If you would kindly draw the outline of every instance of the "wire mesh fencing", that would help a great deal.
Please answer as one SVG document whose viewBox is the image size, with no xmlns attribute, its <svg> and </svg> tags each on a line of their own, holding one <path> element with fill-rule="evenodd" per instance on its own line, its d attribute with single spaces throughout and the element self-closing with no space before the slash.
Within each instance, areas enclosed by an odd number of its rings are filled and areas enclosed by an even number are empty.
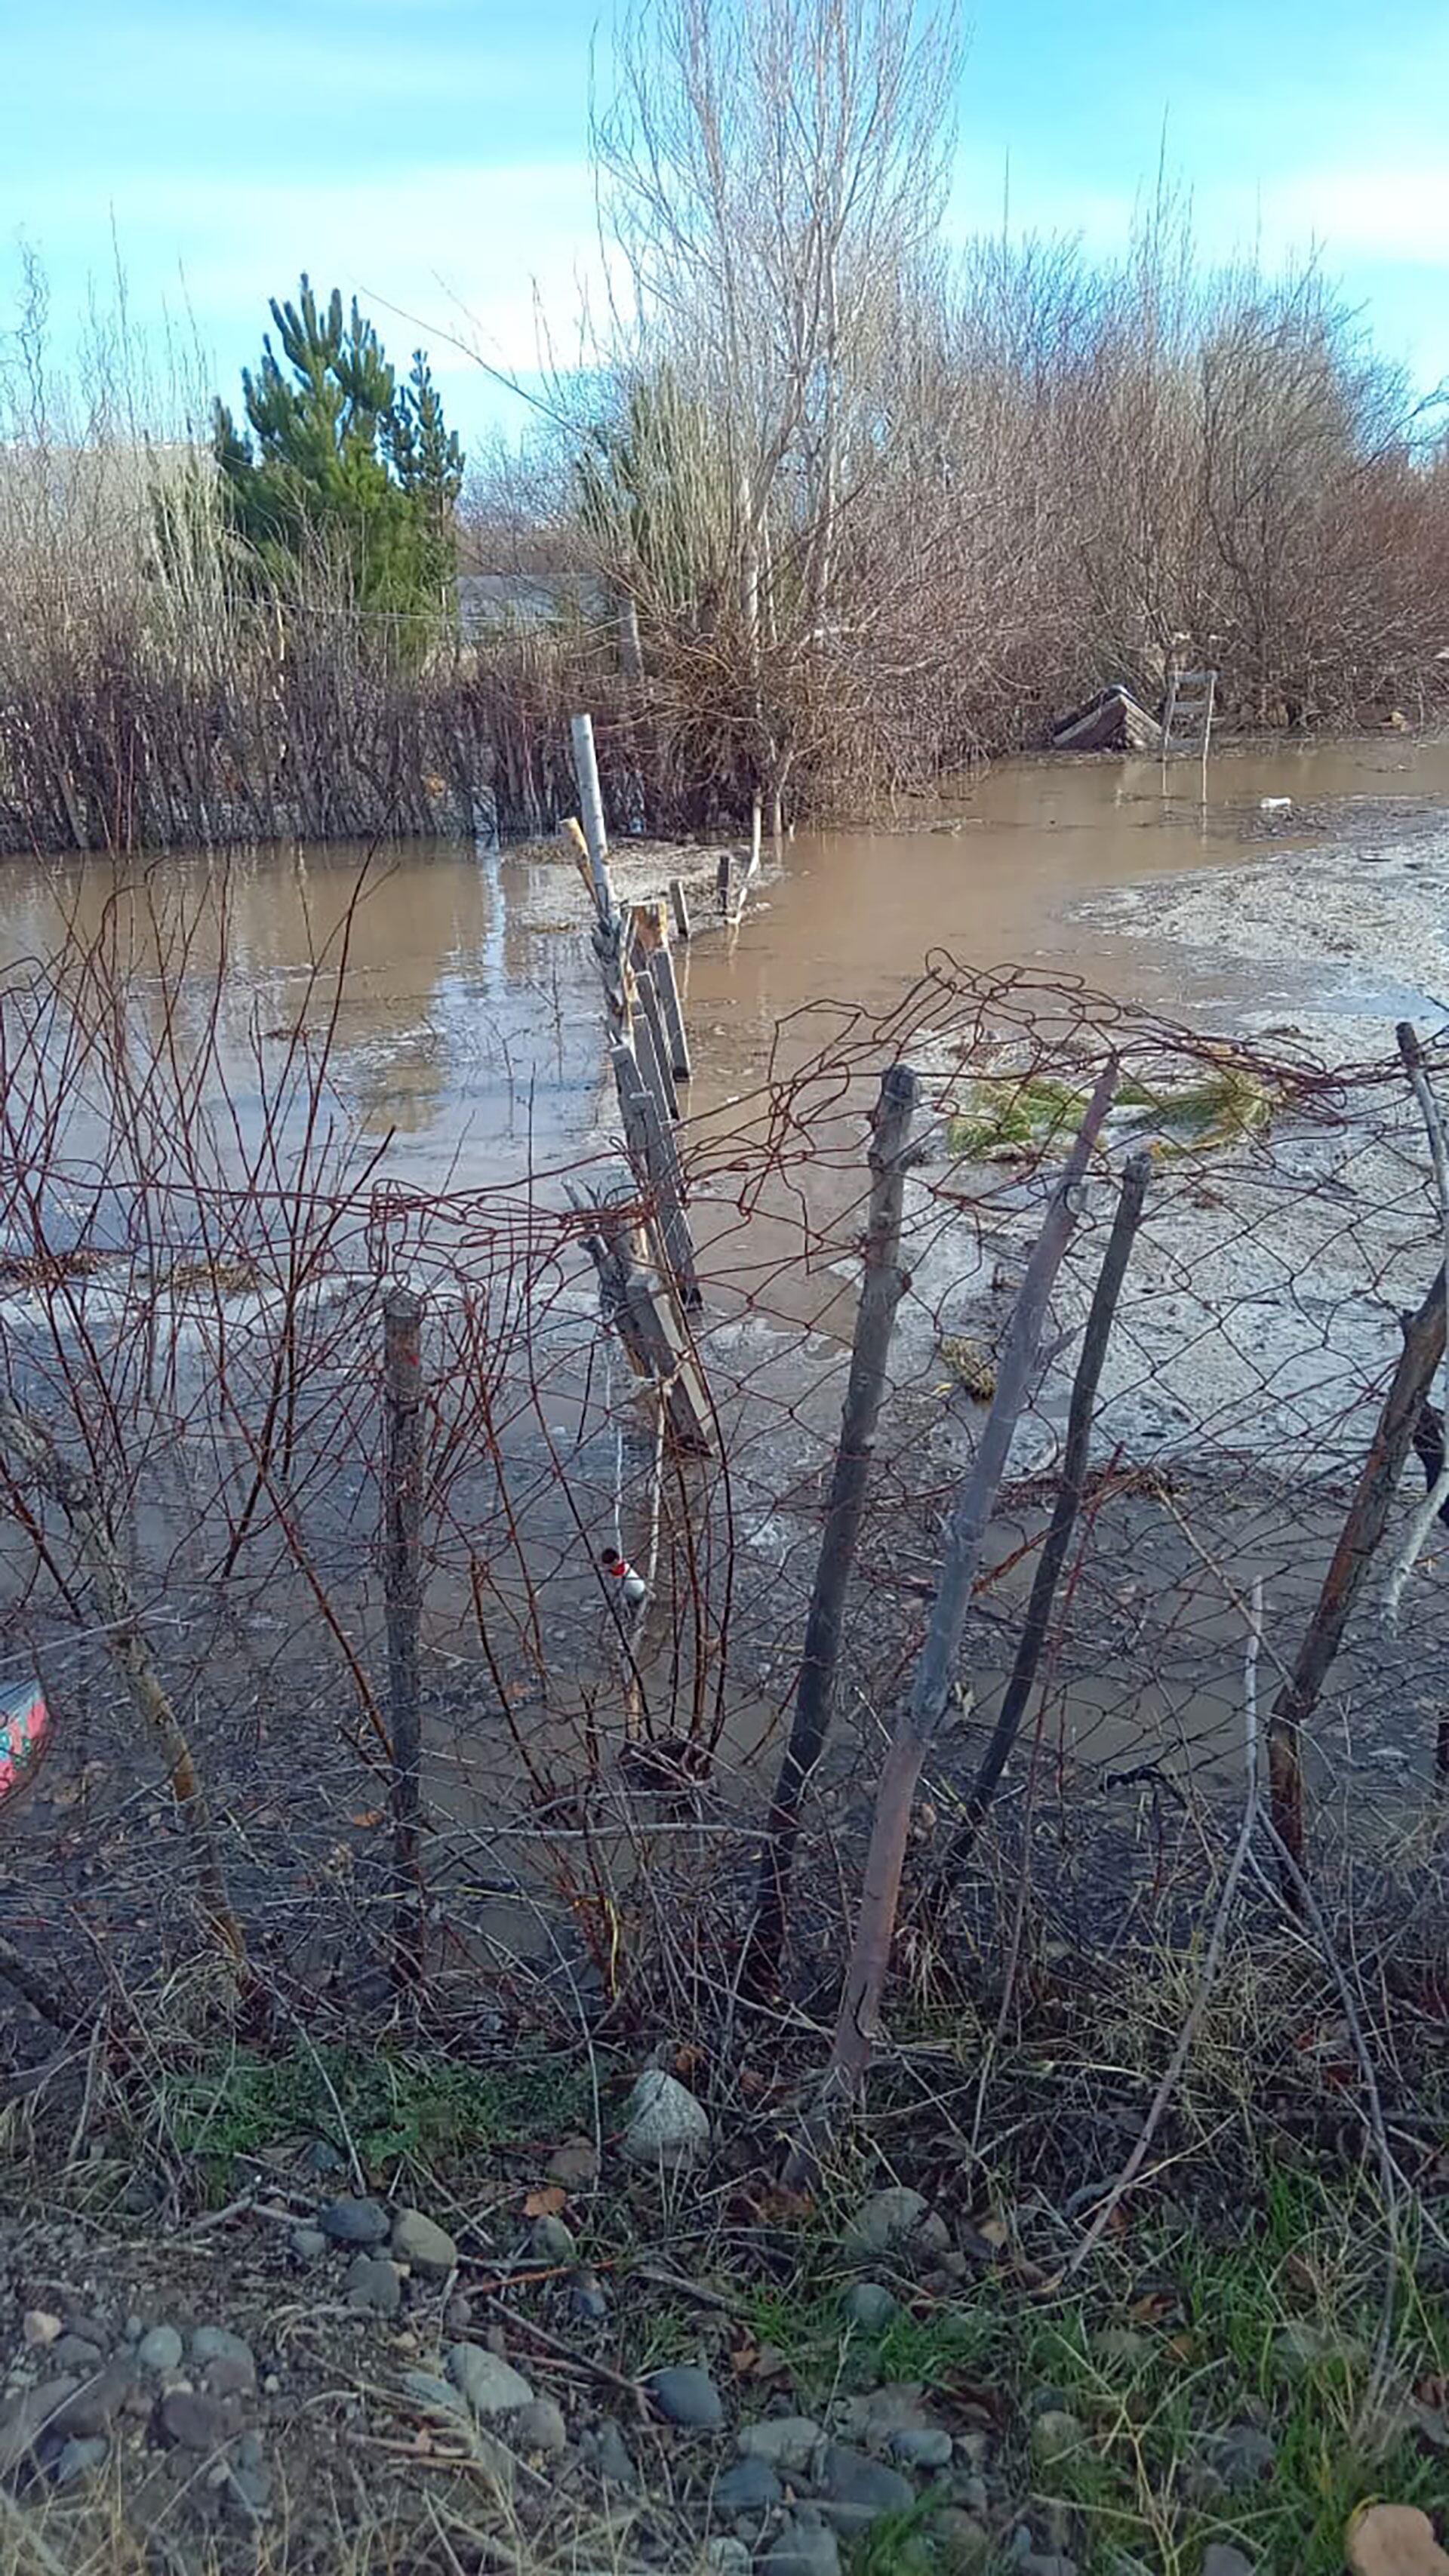
<svg viewBox="0 0 1449 2576">
<path fill-rule="evenodd" d="M 250 1950 L 291 2005 L 394 1967 L 399 1909 L 415 1906 L 432 2007 L 442 2014 L 627 2012 L 669 1985 L 732 1994 L 801 1660 L 847 1389 L 869 1203 L 871 1115 L 885 1070 L 911 1065 L 922 1093 L 903 1192 L 900 1293 L 822 1760 L 809 1778 L 791 1900 L 789 1974 L 805 1996 L 835 1981 L 883 1743 L 921 1642 L 952 1497 L 977 1448 L 1027 1252 L 1091 1086 L 1109 1058 L 1117 1080 L 976 1581 L 955 1707 L 916 1806 L 899 1965 L 944 1939 L 982 1944 L 1027 1881 L 1050 1936 L 1105 1950 L 1190 1931 L 1216 1878 L 1242 1777 L 1244 1636 L 1261 1585 L 1265 1686 L 1290 1667 L 1371 1444 L 1402 1336 L 1440 1261 L 1443 1231 L 1416 1103 L 1392 1060 L 1328 1074 L 1289 1038 L 1216 1042 L 1071 986 L 967 971 L 942 955 L 887 1014 L 821 1003 L 780 1026 L 764 1078 L 740 1100 L 682 1120 L 675 1138 L 700 1302 L 674 1297 L 652 1197 L 620 1157 L 608 1113 L 574 1165 L 426 1193 L 352 1131 L 327 1059 L 327 1012 L 346 960 L 321 960 L 291 1034 L 258 1039 L 249 1090 L 219 1069 L 226 961 L 203 979 L 182 942 L 138 997 L 115 939 L 10 977 L 0 1113 L 0 1326 L 10 1398 L 92 1485 L 125 1568 L 133 1617 L 197 1764 Z M 198 1896 L 189 1848 L 67 1511 L 7 1442 L 0 1544 L 6 1680 L 38 1672 L 54 1715 L 51 1750 L 7 1832 L 4 1920 L 11 1941 L 106 1979 L 190 1955 Z M 1314 1881 L 1421 1921 L 1437 1905 L 1446 1569 L 1431 1542 L 1390 1624 L 1374 1571 L 1309 1733 Z M 1152 1178 L 1101 1376 L 1086 1484 L 1030 1705 L 984 1836 L 958 1872 L 951 1848 L 1004 1688 L 1056 1489 L 1072 1377 L 1124 1159 L 1146 1150 Z M 401 1279 L 421 1301 L 415 1560 L 422 1825 L 409 1889 L 392 1838 L 400 1667 L 390 1656 L 384 1299 Z M 666 1319 L 673 1360 L 655 1365 L 626 1326 L 631 1279 Z"/>
</svg>

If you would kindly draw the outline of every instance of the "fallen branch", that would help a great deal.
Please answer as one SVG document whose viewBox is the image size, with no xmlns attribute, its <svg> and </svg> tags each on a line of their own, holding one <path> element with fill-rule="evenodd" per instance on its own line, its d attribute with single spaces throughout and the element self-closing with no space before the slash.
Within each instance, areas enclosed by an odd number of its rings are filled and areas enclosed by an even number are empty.
<svg viewBox="0 0 1449 2576">
<path fill-rule="evenodd" d="M 814 2176 L 820 2147 L 863 2086 L 875 2037 L 889 1961 L 914 1794 L 924 1762 L 952 1699 L 963 1632 L 984 1537 L 1036 1366 L 1050 1295 L 1080 1214 L 1078 1194 L 1116 1088 L 1117 1061 L 1111 1058 L 1094 1088 L 1026 1266 L 999 1361 L 997 1386 L 972 1468 L 960 1487 L 946 1536 L 940 1583 L 907 1705 L 902 1709 L 881 1773 L 855 1937 L 844 1986 L 832 2053 L 816 2102 L 787 2160 L 786 2181 L 798 2187 Z"/>
<path fill-rule="evenodd" d="M 205 1907 L 221 1944 L 239 1964 L 246 1962 L 245 1940 L 228 1898 L 212 1820 L 187 1740 L 162 1683 L 140 1623 L 136 1602 L 92 1478 L 61 1455 L 48 1429 L 0 1393 L 0 1436 L 28 1466 L 41 1488 L 64 1512 L 97 1602 L 108 1651 L 119 1668 L 136 1712 L 160 1745 L 177 1806 L 192 1840 Z"/>
<path fill-rule="evenodd" d="M 1439 1211 L 1444 1260 L 1445 1298 L 1449 1302 L 1449 1157 L 1442 1123 L 1414 1026 L 1407 1021 L 1399 1023 L 1396 1033 L 1400 1054 L 1425 1126 Z M 1383 1617 L 1390 1628 L 1396 1622 L 1402 1591 L 1444 1504 L 1449 1501 L 1449 1458 L 1446 1454 L 1396 1554 L 1384 1588 Z"/>
<path fill-rule="evenodd" d="M 1070 1403 L 1061 1477 L 1051 1519 L 1038 1562 L 1014 1663 L 995 1726 L 933 1892 L 933 1904 L 939 1905 L 950 1880 L 966 1865 L 1016 1739 L 1031 1693 L 1046 1637 L 1058 1581 L 1086 1488 L 1091 1431 L 1101 1371 L 1131 1250 L 1140 1223 L 1152 1164 L 1149 1154 L 1135 1154 L 1124 1167 L 1117 1209 L 1090 1307 Z"/>
</svg>

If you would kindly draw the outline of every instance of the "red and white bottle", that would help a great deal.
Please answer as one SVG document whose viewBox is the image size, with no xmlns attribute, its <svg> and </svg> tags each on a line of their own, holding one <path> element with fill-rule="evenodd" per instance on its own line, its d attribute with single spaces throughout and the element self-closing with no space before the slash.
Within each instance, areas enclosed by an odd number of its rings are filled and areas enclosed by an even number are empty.
<svg viewBox="0 0 1449 2576">
<path fill-rule="evenodd" d="M 625 1557 L 614 1549 L 600 1550 L 599 1562 L 606 1579 L 615 1586 L 622 1601 L 628 1607 L 633 1608 L 642 1604 L 648 1595 L 648 1586 L 643 1577 Z"/>
</svg>

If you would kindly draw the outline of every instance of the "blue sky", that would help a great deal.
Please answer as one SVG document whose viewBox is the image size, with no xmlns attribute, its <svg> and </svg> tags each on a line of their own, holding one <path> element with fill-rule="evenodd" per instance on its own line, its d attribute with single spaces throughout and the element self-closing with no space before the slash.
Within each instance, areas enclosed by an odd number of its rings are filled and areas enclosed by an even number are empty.
<svg viewBox="0 0 1449 2576">
<path fill-rule="evenodd" d="M 581 286 L 595 265 L 592 192 L 585 158 L 591 38 L 599 11 L 587 0 L 182 0 L 5 0 L 0 136 L 0 325 L 13 319 L 13 244 L 30 241 L 50 272 L 57 337 L 69 334 L 93 290 L 107 296 L 114 230 L 139 326 L 188 313 L 217 380 L 228 392 L 264 328 L 268 294 L 291 291 L 299 270 L 373 298 L 385 339 L 397 357 L 429 334 L 452 414 L 467 434 L 499 416 L 497 392 L 442 343 L 442 331 L 462 328 L 507 369 L 536 364 L 540 312 L 566 360 Z M 1169 165 L 1193 192 L 1201 238 L 1215 254 L 1259 242 L 1270 261 L 1318 244 L 1326 267 L 1368 311 L 1381 345 L 1427 385 L 1449 372 L 1449 0 L 1121 0 L 1095 12 L 1072 0 L 978 0 L 963 84 L 953 222 L 999 224 L 1007 163 L 1014 226 L 1078 233 L 1104 252 L 1121 247 L 1137 192 L 1155 170 L 1165 117 Z M 422 318 L 422 332 L 382 311 L 384 301 Z"/>
</svg>

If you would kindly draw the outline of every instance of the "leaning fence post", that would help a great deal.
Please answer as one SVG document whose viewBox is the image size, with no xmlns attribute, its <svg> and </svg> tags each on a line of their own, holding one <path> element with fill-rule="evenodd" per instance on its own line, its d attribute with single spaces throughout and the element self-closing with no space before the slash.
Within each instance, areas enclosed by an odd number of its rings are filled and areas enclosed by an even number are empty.
<svg viewBox="0 0 1449 2576">
<path fill-rule="evenodd" d="M 384 1584 L 388 1656 L 394 1855 L 394 1971 L 403 1982 L 419 1974 L 422 1966 L 422 1884 L 420 1854 L 421 1748 L 419 1641 L 421 1606 L 421 1296 L 397 1283 L 384 1296 Z"/>
<path fill-rule="evenodd" d="M 842 1639 L 844 1607 L 858 1543 L 879 1414 L 886 1390 L 886 1366 L 896 1311 L 907 1282 L 899 1259 L 910 1130 L 920 1097 L 920 1077 L 899 1063 L 881 1078 L 869 1155 L 872 1178 L 864 1257 L 865 1266 L 829 1502 L 808 1615 L 791 1733 L 775 1788 L 761 1861 L 756 1909 L 741 1972 L 741 1990 L 758 1999 L 777 1982 L 787 1894 L 805 1789 L 822 1753 L 830 1720 Z"/>
<path fill-rule="evenodd" d="M 621 1045 L 610 1050 L 626 1145 L 637 1183 L 650 1192 L 656 1205 L 667 1266 L 684 1305 L 697 1308 L 702 1302 L 691 1233 L 682 1200 L 682 1178 L 673 1136 L 659 1113 L 657 1102 L 641 1077 L 637 1061 L 631 1048 Z"/>
<path fill-rule="evenodd" d="M 681 1002 L 672 958 L 667 943 L 654 950 L 649 962 L 654 983 L 657 989 L 664 1026 L 669 1039 L 672 1072 L 677 1081 L 690 1081 L 692 1070 Z"/>
<path fill-rule="evenodd" d="M 681 879 L 676 877 L 669 880 L 668 889 L 677 933 L 682 942 L 688 943 L 691 937 L 691 923 L 685 887 Z"/>
</svg>

